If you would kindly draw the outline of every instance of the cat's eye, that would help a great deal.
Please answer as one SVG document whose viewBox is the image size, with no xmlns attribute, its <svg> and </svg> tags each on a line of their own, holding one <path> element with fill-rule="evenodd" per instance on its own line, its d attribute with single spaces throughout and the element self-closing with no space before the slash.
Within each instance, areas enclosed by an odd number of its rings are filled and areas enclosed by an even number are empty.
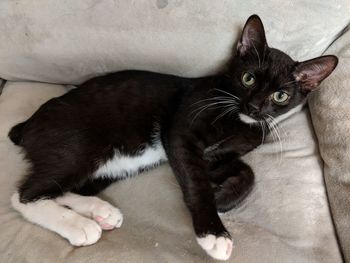
<svg viewBox="0 0 350 263">
<path fill-rule="evenodd" d="M 254 75 L 255 74 L 253 74 L 249 72 L 246 72 L 242 74 L 242 78 L 241 79 L 243 85 L 247 88 L 249 88 L 254 87 L 254 86 L 256 83 L 256 79 Z"/>
<path fill-rule="evenodd" d="M 277 91 L 272 94 L 272 98 L 274 102 L 275 103 L 279 105 L 286 105 L 288 103 L 290 96 L 287 92 L 283 91 Z"/>
</svg>

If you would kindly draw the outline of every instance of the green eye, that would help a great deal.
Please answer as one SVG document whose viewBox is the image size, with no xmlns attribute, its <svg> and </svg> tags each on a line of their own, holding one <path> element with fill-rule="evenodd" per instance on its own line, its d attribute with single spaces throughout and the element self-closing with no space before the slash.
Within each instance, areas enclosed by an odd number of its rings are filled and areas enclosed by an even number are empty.
<svg viewBox="0 0 350 263">
<path fill-rule="evenodd" d="M 272 94 L 272 98 L 275 103 L 279 105 L 285 105 L 287 104 L 290 97 L 285 91 L 277 91 Z"/>
<path fill-rule="evenodd" d="M 241 78 L 242 83 L 246 88 L 250 88 L 254 86 L 256 82 L 256 80 L 254 74 L 247 72 L 246 72 L 242 74 L 242 80 Z"/>
</svg>

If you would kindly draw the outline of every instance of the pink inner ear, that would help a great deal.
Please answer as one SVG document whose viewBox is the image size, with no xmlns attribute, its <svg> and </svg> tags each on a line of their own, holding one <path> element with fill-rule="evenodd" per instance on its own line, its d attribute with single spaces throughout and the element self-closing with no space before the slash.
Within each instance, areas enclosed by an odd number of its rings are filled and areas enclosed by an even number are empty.
<svg viewBox="0 0 350 263">
<path fill-rule="evenodd" d="M 303 62 L 301 62 L 296 68 L 294 75 L 295 79 L 301 83 L 304 89 L 308 90 L 312 90 L 318 87 L 321 82 L 327 77 L 328 77 L 337 65 L 337 58 L 334 56 L 325 56 L 317 58 Z"/>
<path fill-rule="evenodd" d="M 238 42 L 237 47 L 237 49 L 241 55 L 243 55 L 247 52 L 247 48 L 248 49 L 246 45 L 245 45 L 240 42 Z"/>
<path fill-rule="evenodd" d="M 325 77 L 323 77 L 324 73 L 324 70 L 320 69 L 318 66 L 314 65 L 313 65 L 309 68 L 307 68 L 299 72 L 295 75 L 296 80 L 300 82 L 304 85 L 311 88 L 316 88 Z"/>
<path fill-rule="evenodd" d="M 258 38 L 258 32 L 255 31 L 257 30 L 249 27 L 243 32 L 242 39 L 242 44 L 245 46 L 250 46 L 253 44 L 250 42 L 254 41 L 258 41 L 255 39 Z"/>
<path fill-rule="evenodd" d="M 253 40 L 253 36 L 250 37 L 249 35 L 249 31 L 253 30 L 248 27 L 250 26 L 246 26 L 245 30 L 242 32 L 241 41 L 239 41 L 237 45 L 237 50 L 241 53 L 239 54 L 244 55 L 252 44 L 251 41 L 255 41 Z"/>
<path fill-rule="evenodd" d="M 241 53 L 239 54 L 244 55 L 249 48 L 253 48 L 253 47 L 258 50 L 263 47 L 266 43 L 265 33 L 264 30 L 263 25 L 259 17 L 255 15 L 252 15 L 247 21 L 243 29 L 242 35 L 240 40 L 237 45 L 237 50 Z"/>
</svg>

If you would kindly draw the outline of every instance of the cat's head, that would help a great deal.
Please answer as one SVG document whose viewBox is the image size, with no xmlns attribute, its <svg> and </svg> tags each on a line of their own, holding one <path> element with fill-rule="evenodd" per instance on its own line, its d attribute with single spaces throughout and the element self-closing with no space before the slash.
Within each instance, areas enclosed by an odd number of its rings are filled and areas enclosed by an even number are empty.
<svg viewBox="0 0 350 263">
<path fill-rule="evenodd" d="M 245 25 L 240 39 L 237 45 L 237 51 L 232 61 L 229 74 L 232 85 L 230 92 L 239 98 L 239 118 L 246 123 L 257 123 L 264 119 L 273 117 L 277 121 L 285 119 L 301 109 L 306 100 L 308 94 L 317 88 L 322 81 L 335 69 L 338 61 L 337 57 L 333 56 L 324 56 L 301 62 L 297 62 L 292 59 L 286 54 L 276 49 L 268 47 L 266 40 L 263 24 L 257 15 L 253 15 L 247 21 Z"/>
</svg>

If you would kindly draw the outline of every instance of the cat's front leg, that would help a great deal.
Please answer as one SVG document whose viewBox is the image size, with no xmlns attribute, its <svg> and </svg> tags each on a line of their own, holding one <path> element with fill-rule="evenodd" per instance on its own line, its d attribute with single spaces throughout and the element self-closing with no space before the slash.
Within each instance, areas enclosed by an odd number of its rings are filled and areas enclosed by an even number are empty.
<svg viewBox="0 0 350 263">
<path fill-rule="evenodd" d="M 233 208 L 238 206 L 251 191 L 254 185 L 254 174 L 250 166 L 245 163 L 239 159 L 234 158 L 211 161 L 208 167 L 208 170 L 211 181 L 216 185 L 214 188 L 216 205 L 218 212 L 225 212 L 230 210 Z"/>
<path fill-rule="evenodd" d="M 199 245 L 211 256 L 216 259 L 222 260 L 226 260 L 230 257 L 232 250 L 232 241 L 229 232 L 227 231 L 218 215 L 215 203 L 214 193 L 212 189 L 207 171 L 207 164 L 203 157 L 203 151 L 199 145 L 197 145 L 198 139 L 185 136 L 175 136 L 169 140 L 167 149 L 168 159 L 171 166 L 181 187 L 186 205 L 190 211 L 194 228 Z"/>
</svg>

